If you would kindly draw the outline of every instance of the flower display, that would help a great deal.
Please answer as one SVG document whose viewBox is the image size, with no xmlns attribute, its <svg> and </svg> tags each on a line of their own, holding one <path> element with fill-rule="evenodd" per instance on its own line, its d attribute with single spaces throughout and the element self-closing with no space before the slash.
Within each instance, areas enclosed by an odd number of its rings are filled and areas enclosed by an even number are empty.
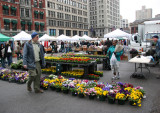
<svg viewBox="0 0 160 113">
<path fill-rule="evenodd" d="M 102 77 L 103 75 L 103 71 L 94 71 L 94 74 L 98 75 Z"/>
<path fill-rule="evenodd" d="M 98 75 L 92 74 L 88 74 L 88 78 L 90 79 L 99 80 L 100 76 Z"/>
<path fill-rule="evenodd" d="M 60 73 L 64 76 L 71 77 L 79 78 L 83 78 L 82 77 L 84 74 L 84 70 L 75 70 L 71 71 L 67 71 Z"/>
<path fill-rule="evenodd" d="M 56 67 L 48 67 L 50 68 L 41 69 L 42 71 L 42 73 L 51 74 L 55 74 L 56 72 Z"/>
</svg>

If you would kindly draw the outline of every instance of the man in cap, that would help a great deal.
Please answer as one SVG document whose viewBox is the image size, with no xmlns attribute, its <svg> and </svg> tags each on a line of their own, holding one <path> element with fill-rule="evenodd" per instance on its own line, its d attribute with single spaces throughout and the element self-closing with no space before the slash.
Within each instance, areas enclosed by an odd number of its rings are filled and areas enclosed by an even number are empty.
<svg viewBox="0 0 160 113">
<path fill-rule="evenodd" d="M 40 44 L 38 40 L 39 38 L 38 34 L 35 32 L 33 32 L 31 36 L 33 38 L 25 44 L 23 52 L 23 64 L 24 68 L 28 69 L 29 75 L 29 79 L 27 83 L 27 89 L 28 91 L 32 91 L 31 85 L 33 81 L 34 83 L 34 89 L 35 93 L 43 93 L 43 90 L 40 89 L 40 83 L 41 71 L 41 67 L 44 68 L 45 66 L 44 53 L 42 45 Z"/>
<path fill-rule="evenodd" d="M 156 53 L 158 56 L 159 59 L 160 57 L 160 40 L 158 36 L 156 35 L 151 38 L 156 42 Z M 160 79 L 160 75 L 156 75 L 158 76 L 155 78 Z"/>
</svg>

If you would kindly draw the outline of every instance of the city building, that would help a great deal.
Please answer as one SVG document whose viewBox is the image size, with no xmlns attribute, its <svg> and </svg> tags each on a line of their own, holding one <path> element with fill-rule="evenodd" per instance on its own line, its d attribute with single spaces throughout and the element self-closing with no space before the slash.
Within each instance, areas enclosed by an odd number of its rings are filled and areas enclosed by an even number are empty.
<svg viewBox="0 0 160 113">
<path fill-rule="evenodd" d="M 160 17 L 156 17 L 158 18 L 145 19 L 141 20 L 135 20 L 134 22 L 130 23 L 131 33 L 131 34 L 138 33 L 138 26 L 139 24 L 143 24 L 145 21 L 149 21 L 160 20 Z"/>
<path fill-rule="evenodd" d="M 152 18 L 152 9 L 151 8 L 147 9 L 146 9 L 145 5 L 144 7 L 143 5 L 141 10 L 137 10 L 136 13 L 136 20 L 148 19 Z"/>
<path fill-rule="evenodd" d="M 123 19 L 121 15 L 120 17 L 120 28 L 128 28 L 129 27 L 128 23 L 128 19 Z"/>
<path fill-rule="evenodd" d="M 90 20 L 90 29 L 91 35 L 89 36 L 94 37 L 99 37 L 103 38 L 104 36 L 104 34 L 106 34 L 118 28 L 120 28 L 120 5 L 119 0 L 89 0 L 89 4 Z"/>
<path fill-rule="evenodd" d="M 19 4 L 19 0 L 0 0 L 0 28 L 1 28 L 0 32 L 5 35 L 10 36 L 14 36 L 18 31 L 19 33 L 18 29 L 20 29 L 20 17 Z"/>
<path fill-rule="evenodd" d="M 160 14 L 156 14 L 158 15 L 155 15 L 155 18 L 160 18 Z"/>
<path fill-rule="evenodd" d="M 13 36 L 20 32 L 20 31 L 24 31 L 30 34 L 35 31 L 41 36 L 46 33 L 46 23 L 45 4 L 45 0 L 0 0 L 0 24 L 1 28 L 0 32 L 8 36 Z"/>
<path fill-rule="evenodd" d="M 88 17 L 89 19 L 88 10 L 88 0 L 46 0 L 46 9 L 47 27 L 47 34 L 51 35 L 49 36 L 54 36 L 56 37 L 62 34 L 66 35 L 67 36 L 71 36 L 69 37 L 76 35 L 83 36 L 84 34 L 89 35 L 89 22 Z"/>
</svg>

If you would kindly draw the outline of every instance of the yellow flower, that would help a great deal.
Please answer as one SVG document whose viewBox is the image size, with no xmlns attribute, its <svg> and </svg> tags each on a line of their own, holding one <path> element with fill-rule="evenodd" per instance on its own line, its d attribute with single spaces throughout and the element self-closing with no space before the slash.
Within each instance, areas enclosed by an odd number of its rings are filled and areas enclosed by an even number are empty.
<svg viewBox="0 0 160 113">
<path fill-rule="evenodd" d="M 139 107 L 141 107 L 141 104 L 138 104 Z"/>
</svg>

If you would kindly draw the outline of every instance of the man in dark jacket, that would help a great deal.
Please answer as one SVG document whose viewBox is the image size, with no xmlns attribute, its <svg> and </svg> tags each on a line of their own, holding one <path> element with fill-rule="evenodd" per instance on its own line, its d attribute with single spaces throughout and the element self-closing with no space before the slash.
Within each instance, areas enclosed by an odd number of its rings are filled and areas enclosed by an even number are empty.
<svg viewBox="0 0 160 113">
<path fill-rule="evenodd" d="M 34 89 L 35 93 L 43 93 L 43 90 L 40 89 L 40 83 L 41 71 L 41 67 L 44 68 L 45 66 L 44 53 L 43 48 L 38 41 L 39 37 L 37 33 L 35 32 L 33 32 L 31 36 L 32 36 L 32 40 L 31 40 L 25 44 L 23 51 L 23 62 L 24 68 L 28 69 L 29 75 L 29 79 L 27 85 L 27 87 L 28 91 L 32 91 L 31 85 L 33 81 L 34 83 Z"/>
</svg>

